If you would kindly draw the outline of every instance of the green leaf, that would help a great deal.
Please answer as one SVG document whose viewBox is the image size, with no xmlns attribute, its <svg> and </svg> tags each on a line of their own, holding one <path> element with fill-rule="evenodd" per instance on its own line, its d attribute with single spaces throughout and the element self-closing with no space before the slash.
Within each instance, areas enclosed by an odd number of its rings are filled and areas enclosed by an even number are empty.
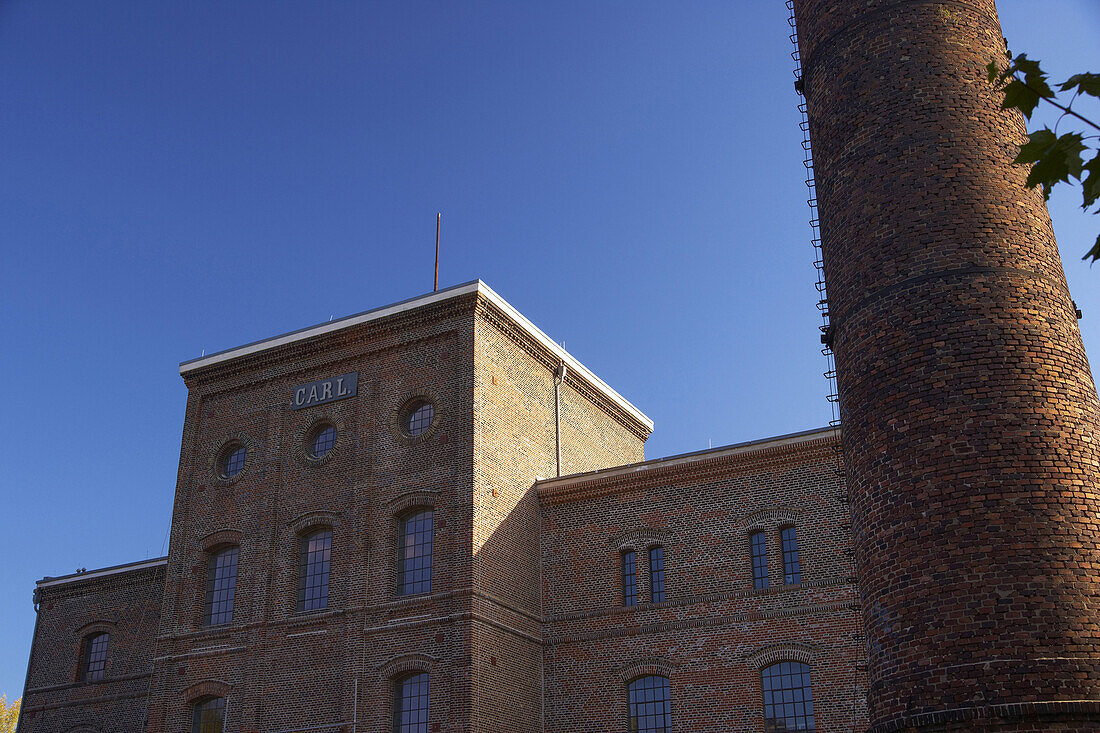
<svg viewBox="0 0 1100 733">
<path fill-rule="evenodd" d="M 995 60 L 990 62 L 986 65 L 988 83 L 997 86 L 1001 72 L 1000 66 L 998 61 Z"/>
<path fill-rule="evenodd" d="M 1022 164 L 1033 163 L 1026 182 L 1027 187 L 1042 186 L 1044 197 L 1049 198 L 1052 187 L 1060 182 L 1068 182 L 1070 177 L 1079 178 L 1083 169 L 1082 154 L 1086 149 L 1081 135 L 1077 133 L 1068 133 L 1056 138 L 1050 129 L 1044 129 L 1032 134 L 1028 143 L 1023 146 L 1015 161 Z"/>
<path fill-rule="evenodd" d="M 1036 93 L 1042 97 L 1053 98 L 1055 94 L 1046 81 L 1046 74 L 1041 69 L 1037 60 L 1029 60 L 1025 54 L 1021 54 L 1012 62 L 1018 75 L 1021 71 L 1024 75 L 1024 83 Z"/>
<path fill-rule="evenodd" d="M 1076 88 L 1077 92 L 1090 95 L 1096 97 L 1100 97 L 1100 74 L 1086 73 L 1081 73 L 1071 77 L 1059 87 L 1061 91 L 1067 91 Z"/>
<path fill-rule="evenodd" d="M 1100 236 L 1098 236 L 1096 241 L 1093 246 L 1082 258 L 1083 260 L 1087 260 L 1091 259 L 1093 263 L 1100 259 Z"/>
<path fill-rule="evenodd" d="M 1018 108 L 1029 120 L 1033 111 L 1038 104 L 1041 98 L 1035 91 L 1026 86 L 1017 79 L 1013 79 L 1004 89 L 1004 98 L 1002 104 L 1002 109 Z"/>
<path fill-rule="evenodd" d="M 1082 208 L 1087 210 L 1091 205 L 1095 203 L 1100 195 L 1100 151 L 1098 151 L 1091 160 L 1083 165 L 1083 171 L 1087 172 L 1088 176 L 1082 180 L 1083 198 Z"/>
</svg>

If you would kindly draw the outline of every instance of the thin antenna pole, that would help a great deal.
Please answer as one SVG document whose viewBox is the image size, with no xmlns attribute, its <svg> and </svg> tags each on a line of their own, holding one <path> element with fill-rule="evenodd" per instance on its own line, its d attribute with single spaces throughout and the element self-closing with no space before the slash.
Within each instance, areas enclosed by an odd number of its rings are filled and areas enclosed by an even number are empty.
<svg viewBox="0 0 1100 733">
<path fill-rule="evenodd" d="M 439 256 L 440 227 L 441 223 L 441 212 L 437 212 L 436 246 L 435 257 L 435 275 L 433 291 L 434 292 L 438 291 Z"/>
</svg>

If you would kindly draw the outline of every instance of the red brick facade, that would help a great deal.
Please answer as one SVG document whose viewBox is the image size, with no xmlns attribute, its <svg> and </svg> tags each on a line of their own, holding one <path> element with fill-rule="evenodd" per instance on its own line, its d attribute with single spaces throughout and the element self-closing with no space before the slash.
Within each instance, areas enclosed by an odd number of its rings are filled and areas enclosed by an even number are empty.
<svg viewBox="0 0 1100 733">
<path fill-rule="evenodd" d="M 1100 563 L 1100 408 L 1042 194 L 1024 187 L 1026 169 L 1010 164 L 1026 131 L 1019 113 L 1005 114 L 985 77 L 985 64 L 1004 57 L 1005 45 L 992 0 L 794 0 L 807 101 L 849 484 L 858 575 L 869 655 L 871 720 L 876 730 L 941 729 L 955 724 L 1011 730 L 1100 729 L 1100 622 L 1096 604 Z"/>
<path fill-rule="evenodd" d="M 409 675 L 427 673 L 430 732 L 564 733 L 630 730 L 629 689 L 643 680 L 668 691 L 671 731 L 765 731 L 766 680 L 781 666 L 811 682 L 816 730 L 1100 730 L 1100 621 L 1096 615 L 1100 490 L 1100 411 L 1045 208 L 1009 161 L 1024 131 L 1021 119 L 1002 113 L 984 78 L 984 64 L 1004 51 L 992 0 L 794 0 L 810 119 L 844 434 L 824 430 L 648 462 L 642 449 L 653 424 L 480 282 L 184 363 L 180 368 L 189 390 L 167 561 L 42 581 L 20 733 L 79 731 L 176 733 L 191 730 L 197 704 L 220 699 L 234 733 L 394 730 L 395 687 Z M 419 546 L 401 535 L 404 521 L 431 511 L 431 589 L 399 593 L 399 558 Z M 211 625 L 214 558 L 230 547 L 238 552 L 231 622 Z M 319 531 L 331 533 L 325 604 L 306 609 L 300 599 L 316 577 L 305 542 Z M 356 373 L 358 394 L 294 405 L 298 387 Z M 83 677 L 88 639 L 104 631 L 112 637 L 102 681 Z M 406 411 L 423 403 L 435 409 L 422 434 L 409 435 Z M 311 458 L 309 444 L 323 427 L 336 431 L 332 453 Z M 664 553 L 664 598 L 654 600 L 653 548 Z M 221 463 L 241 447 L 248 455 L 236 476 Z M 780 541 L 797 537 L 799 573 Z"/>
<path fill-rule="evenodd" d="M 159 622 L 144 623 L 140 695 L 129 698 L 154 732 L 190 731 L 195 705 L 213 697 L 227 700 L 228 731 L 274 733 L 318 725 L 329 730 L 392 731 L 394 683 L 410 673 L 428 672 L 430 731 L 596 731 L 628 729 L 627 684 L 644 675 L 669 679 L 673 730 L 764 729 L 761 669 L 780 660 L 810 664 L 818 729 L 858 730 L 866 724 L 864 667 L 835 435 L 825 432 L 646 463 L 642 449 L 652 423 L 479 282 L 356 318 L 182 365 L 189 392 L 168 559 L 155 578 L 120 572 L 114 582 L 145 583 L 136 598 L 161 600 Z M 93 684 L 74 681 L 86 606 L 41 607 L 27 710 L 58 709 L 105 732 L 134 730 L 85 703 Z M 434 511 L 430 593 L 398 594 L 401 519 L 424 508 Z M 303 538 L 320 528 L 332 532 L 327 607 L 305 611 L 298 605 Z M 212 556 L 236 547 L 237 569 L 230 623 L 210 625 Z M 298 386 L 356 372 L 357 395 L 298 410 L 290 402 Z M 639 605 L 623 608 L 617 561 L 627 545 L 639 549 Z M 756 530 L 766 533 L 772 588 L 754 590 L 748 541 Z M 646 552 L 656 542 L 666 552 L 667 600 L 652 604 Z M 802 582 L 784 583 L 779 531 L 797 528 Z M 424 434 L 411 438 L 401 425 L 409 401 L 430 400 L 435 416 Z M 308 442 L 325 425 L 337 429 L 335 447 L 321 459 L 310 457 Z M 61 582 L 58 589 L 104 589 L 95 602 L 108 608 L 121 601 L 102 584 L 76 579 Z M 244 446 L 248 455 L 238 476 L 223 477 L 226 446 Z M 58 730 L 53 718 L 30 715 L 21 723 L 23 733 Z M 123 650 L 112 646 L 112 666 Z"/>
<path fill-rule="evenodd" d="M 160 598 L 164 585 L 165 561 L 161 559 L 114 568 L 39 581 L 35 594 L 37 620 L 21 710 L 20 731 L 142 731 L 150 686 L 153 650 L 152 643 L 160 623 Z M 88 679 L 87 668 L 88 644 L 100 634 L 107 634 L 105 665 L 101 679 Z"/>
</svg>

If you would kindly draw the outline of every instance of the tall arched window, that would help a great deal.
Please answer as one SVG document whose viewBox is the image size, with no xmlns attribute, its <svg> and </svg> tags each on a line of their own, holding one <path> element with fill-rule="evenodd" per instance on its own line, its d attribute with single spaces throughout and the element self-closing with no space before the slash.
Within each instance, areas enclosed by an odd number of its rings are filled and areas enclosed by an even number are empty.
<svg viewBox="0 0 1100 733">
<path fill-rule="evenodd" d="M 433 530 L 434 512 L 430 508 L 405 517 L 400 523 L 398 562 L 398 594 L 407 595 L 431 592 L 432 569 Z"/>
<path fill-rule="evenodd" d="M 328 607 L 332 535 L 331 529 L 325 528 L 313 532 L 303 537 L 301 541 L 297 608 L 300 611 L 322 610 Z"/>
<path fill-rule="evenodd" d="M 429 673 L 423 672 L 413 674 L 397 681 L 394 686 L 394 706 L 393 729 L 394 733 L 428 733 L 429 699 Z"/>
<path fill-rule="evenodd" d="M 793 526 L 781 529 L 781 541 L 785 584 L 796 584 L 801 583 L 799 554 L 796 530 Z"/>
<path fill-rule="evenodd" d="M 85 638 L 82 665 L 82 680 L 87 681 L 94 681 L 102 679 L 105 675 L 109 637 L 109 633 L 97 633 Z"/>
<path fill-rule="evenodd" d="M 232 623 L 239 548 L 233 546 L 224 548 L 210 555 L 208 565 L 206 595 L 204 611 L 204 619 L 207 626 Z"/>
<path fill-rule="evenodd" d="M 651 594 L 651 599 L 653 603 L 661 603 L 666 600 L 665 589 L 664 551 L 662 546 L 656 546 L 649 549 L 650 582 Z"/>
<path fill-rule="evenodd" d="M 225 698 L 219 697 L 211 697 L 197 702 L 192 709 L 192 733 L 223 733 L 225 708 Z"/>
<path fill-rule="evenodd" d="M 762 683 L 764 706 L 765 730 L 770 732 L 789 731 L 811 731 L 815 730 L 809 665 L 800 662 L 784 661 L 772 665 L 762 670 Z"/>
<path fill-rule="evenodd" d="M 637 563 L 636 554 L 634 550 L 629 550 L 622 553 L 621 557 L 622 573 L 623 606 L 635 606 L 637 603 Z"/>
<path fill-rule="evenodd" d="M 670 693 L 669 680 L 662 676 L 646 676 L 635 679 L 628 686 L 629 728 L 630 733 L 666 733 L 671 730 Z"/>
<path fill-rule="evenodd" d="M 753 580 L 754 588 L 759 589 L 769 588 L 769 583 L 767 561 L 767 555 L 766 538 L 764 532 L 754 532 L 750 538 L 750 548 L 752 564 Z"/>
</svg>

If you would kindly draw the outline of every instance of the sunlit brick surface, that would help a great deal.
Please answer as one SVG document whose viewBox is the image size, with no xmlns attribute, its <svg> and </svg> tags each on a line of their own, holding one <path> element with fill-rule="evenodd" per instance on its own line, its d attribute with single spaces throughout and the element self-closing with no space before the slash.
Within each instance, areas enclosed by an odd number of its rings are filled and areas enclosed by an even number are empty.
<svg viewBox="0 0 1100 733">
<path fill-rule="evenodd" d="M 1042 196 L 1023 187 L 1025 171 L 1009 164 L 1025 132 L 1021 116 L 1001 112 L 983 67 L 1006 49 L 992 1 L 795 0 L 809 116 L 852 506 L 857 566 L 870 659 L 872 723 L 880 730 L 958 725 L 992 729 L 1093 730 L 1100 724 L 1094 701 L 1100 699 L 1100 623 L 1096 602 L 1100 564 L 1098 400 Z"/>
</svg>

